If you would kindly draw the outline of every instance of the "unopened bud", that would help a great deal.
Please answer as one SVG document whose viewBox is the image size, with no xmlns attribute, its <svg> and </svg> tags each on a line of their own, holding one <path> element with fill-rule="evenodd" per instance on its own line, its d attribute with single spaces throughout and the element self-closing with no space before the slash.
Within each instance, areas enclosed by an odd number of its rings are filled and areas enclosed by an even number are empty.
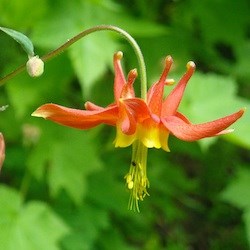
<svg viewBox="0 0 250 250">
<path fill-rule="evenodd" d="M 0 172 L 5 158 L 5 144 L 4 139 L 2 133 L 0 133 Z"/>
<path fill-rule="evenodd" d="M 28 74 L 32 77 L 38 77 L 43 74 L 44 70 L 44 62 L 38 57 L 40 56 L 34 56 L 30 58 L 26 64 Z"/>
</svg>

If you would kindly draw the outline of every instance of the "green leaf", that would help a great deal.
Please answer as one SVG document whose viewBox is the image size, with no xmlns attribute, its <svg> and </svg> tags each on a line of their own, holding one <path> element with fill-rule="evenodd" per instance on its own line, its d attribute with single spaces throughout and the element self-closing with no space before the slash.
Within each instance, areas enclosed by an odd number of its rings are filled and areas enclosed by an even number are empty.
<svg viewBox="0 0 250 250">
<path fill-rule="evenodd" d="M 65 237 L 62 243 L 65 250 L 79 250 L 94 249 L 94 244 L 97 238 L 103 236 L 103 232 L 109 225 L 109 220 L 108 213 L 104 209 L 89 205 L 88 202 L 82 206 L 75 209 L 72 214 L 72 210 L 68 211 L 67 219 L 72 228 L 72 233 Z"/>
<path fill-rule="evenodd" d="M 8 28 L 0 27 L 0 31 L 1 30 L 6 33 L 6 34 L 10 36 L 21 45 L 24 50 L 28 55 L 29 57 L 34 56 L 34 48 L 33 44 L 29 38 L 25 35 L 19 32 Z"/>
<path fill-rule="evenodd" d="M 0 11 L 1 15 L 0 19 L 0 23 L 5 26 L 7 26 L 11 25 L 14 29 L 19 28 L 30 31 L 35 28 L 38 22 L 43 18 L 44 14 L 47 10 L 47 8 L 49 4 L 46 0 L 41 0 L 37 2 L 35 2 L 28 0 L 21 0 L 23 1 L 16 0 L 12 0 L 11 2 L 7 0 L 1 0 Z"/>
<path fill-rule="evenodd" d="M 233 78 L 221 76 L 214 74 L 204 74 L 196 72 L 190 81 L 185 92 L 181 106 L 181 111 L 190 119 L 192 123 L 203 123 L 209 121 L 211 121 L 230 114 L 237 111 L 241 108 L 246 107 L 250 107 L 250 103 L 247 100 L 241 99 L 236 95 L 237 92 L 236 83 Z M 245 147 L 250 148 L 250 136 L 249 129 L 250 113 L 247 111 L 241 119 L 230 127 L 235 129 L 235 131 L 229 135 L 222 136 L 229 139 L 233 142 Z M 211 142 L 211 139 L 205 139 L 200 142 L 207 143 Z"/>
<path fill-rule="evenodd" d="M 108 64 L 111 68 L 113 55 L 116 50 L 117 46 L 108 35 L 103 33 L 101 34 L 93 35 L 83 40 L 78 42 L 75 46 L 70 49 L 70 57 L 72 61 L 73 66 L 77 75 L 79 79 L 84 96 L 88 96 L 90 90 L 93 85 L 105 72 Z M 105 89 L 105 84 L 108 83 L 103 83 Z M 113 85 L 113 82 L 109 83 Z"/>
<path fill-rule="evenodd" d="M 49 163 L 48 176 L 48 182 L 50 189 L 51 196 L 57 196 L 64 189 L 70 197 L 76 204 L 80 204 L 84 195 L 85 195 L 88 175 L 101 167 L 101 163 L 97 154 L 94 142 L 90 136 L 91 132 L 87 132 L 79 130 L 76 130 L 64 127 L 60 127 L 59 125 L 41 120 L 44 127 L 41 132 L 42 136 L 40 141 L 28 159 L 28 166 L 33 176 L 34 176 L 39 180 L 43 177 L 44 171 Z"/>
<path fill-rule="evenodd" d="M 235 179 L 232 182 L 222 194 L 222 198 L 239 207 L 244 208 L 250 211 L 250 197 L 249 193 L 250 187 L 250 170 L 245 168 L 240 168 L 240 169 L 237 174 Z"/>
<path fill-rule="evenodd" d="M 49 176 L 49 183 L 51 190 L 52 195 L 56 195 L 63 187 L 67 191 L 71 198 L 78 204 L 82 201 L 83 196 L 86 192 L 86 183 L 88 175 L 93 172 L 100 168 L 101 164 L 98 160 L 97 152 L 95 150 L 94 142 L 92 142 L 90 137 L 88 136 L 90 132 L 79 131 L 75 130 L 70 130 L 66 128 L 62 139 L 57 141 L 54 145 L 51 154 L 52 167 Z"/>
<path fill-rule="evenodd" d="M 65 224 L 45 203 L 32 201 L 27 203 L 23 203 L 20 195 L 17 191 L 2 185 L 0 188 L 0 195 L 1 199 L 0 210 L 1 217 L 0 218 L 0 236 L 1 248 L 7 250 L 19 249 L 20 250 L 32 250 L 36 249 L 47 250 L 59 250 L 58 242 L 63 236 L 69 232 L 68 228 Z"/>
<path fill-rule="evenodd" d="M 230 1 L 225 0 L 217 1 L 213 1 L 207 0 L 198 2 L 194 0 L 184 3 L 188 4 L 187 8 L 192 8 L 193 12 L 185 12 L 189 15 L 193 15 L 193 18 L 198 18 L 202 30 L 202 34 L 205 35 L 207 40 L 215 41 L 219 41 L 219 40 L 227 42 L 231 44 L 235 44 L 244 37 L 244 30 L 247 25 L 249 21 L 248 16 L 248 6 L 247 1 Z M 233 11 L 224 11 L 226 5 L 228 9 L 235 10 Z M 228 32 L 228 30 L 232 30 L 235 32 Z"/>
</svg>

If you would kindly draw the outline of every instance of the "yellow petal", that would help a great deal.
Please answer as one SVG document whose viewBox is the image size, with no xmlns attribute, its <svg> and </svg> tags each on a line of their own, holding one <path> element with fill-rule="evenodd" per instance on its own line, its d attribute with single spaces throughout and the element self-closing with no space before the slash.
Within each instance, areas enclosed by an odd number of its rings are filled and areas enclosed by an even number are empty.
<svg viewBox="0 0 250 250">
<path fill-rule="evenodd" d="M 137 133 L 138 140 L 139 139 L 146 147 L 151 148 L 157 148 L 157 149 L 161 148 L 166 151 L 168 152 L 170 151 L 168 147 L 168 141 L 169 131 L 164 127 L 163 127 L 161 123 L 156 123 L 152 120 L 148 120 L 143 123 L 139 125 L 138 124 Z"/>
<path fill-rule="evenodd" d="M 127 135 L 123 133 L 119 127 L 117 127 L 116 132 L 116 137 L 114 141 L 115 147 L 127 147 L 131 145 L 135 140 L 136 138 L 136 133 L 135 133 L 131 135 Z"/>
</svg>

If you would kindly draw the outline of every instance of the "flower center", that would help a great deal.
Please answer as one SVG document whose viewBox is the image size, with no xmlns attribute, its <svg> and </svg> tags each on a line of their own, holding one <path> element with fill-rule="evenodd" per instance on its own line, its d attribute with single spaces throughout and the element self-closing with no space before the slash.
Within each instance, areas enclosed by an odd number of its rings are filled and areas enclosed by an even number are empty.
<svg viewBox="0 0 250 250">
<path fill-rule="evenodd" d="M 146 147 L 138 140 L 133 143 L 132 161 L 131 162 L 129 173 L 124 177 L 126 181 L 127 187 L 130 191 L 130 197 L 128 207 L 131 210 L 137 210 L 139 213 L 139 206 L 138 202 L 143 200 L 146 195 L 149 195 L 147 191 L 148 186 L 149 188 L 149 183 L 146 172 L 147 154 L 147 147 Z"/>
</svg>

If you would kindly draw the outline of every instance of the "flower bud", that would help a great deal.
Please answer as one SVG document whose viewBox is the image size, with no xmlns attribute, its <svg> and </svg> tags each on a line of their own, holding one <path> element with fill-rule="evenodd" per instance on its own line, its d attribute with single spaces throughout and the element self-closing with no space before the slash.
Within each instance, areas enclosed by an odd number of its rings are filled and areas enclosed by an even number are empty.
<svg viewBox="0 0 250 250">
<path fill-rule="evenodd" d="M 28 74 L 32 77 L 38 77 L 43 74 L 44 70 L 44 62 L 38 57 L 40 56 L 34 56 L 30 58 L 26 64 Z"/>
<path fill-rule="evenodd" d="M 0 172 L 5 158 L 5 144 L 4 139 L 2 133 L 0 133 Z"/>
</svg>

